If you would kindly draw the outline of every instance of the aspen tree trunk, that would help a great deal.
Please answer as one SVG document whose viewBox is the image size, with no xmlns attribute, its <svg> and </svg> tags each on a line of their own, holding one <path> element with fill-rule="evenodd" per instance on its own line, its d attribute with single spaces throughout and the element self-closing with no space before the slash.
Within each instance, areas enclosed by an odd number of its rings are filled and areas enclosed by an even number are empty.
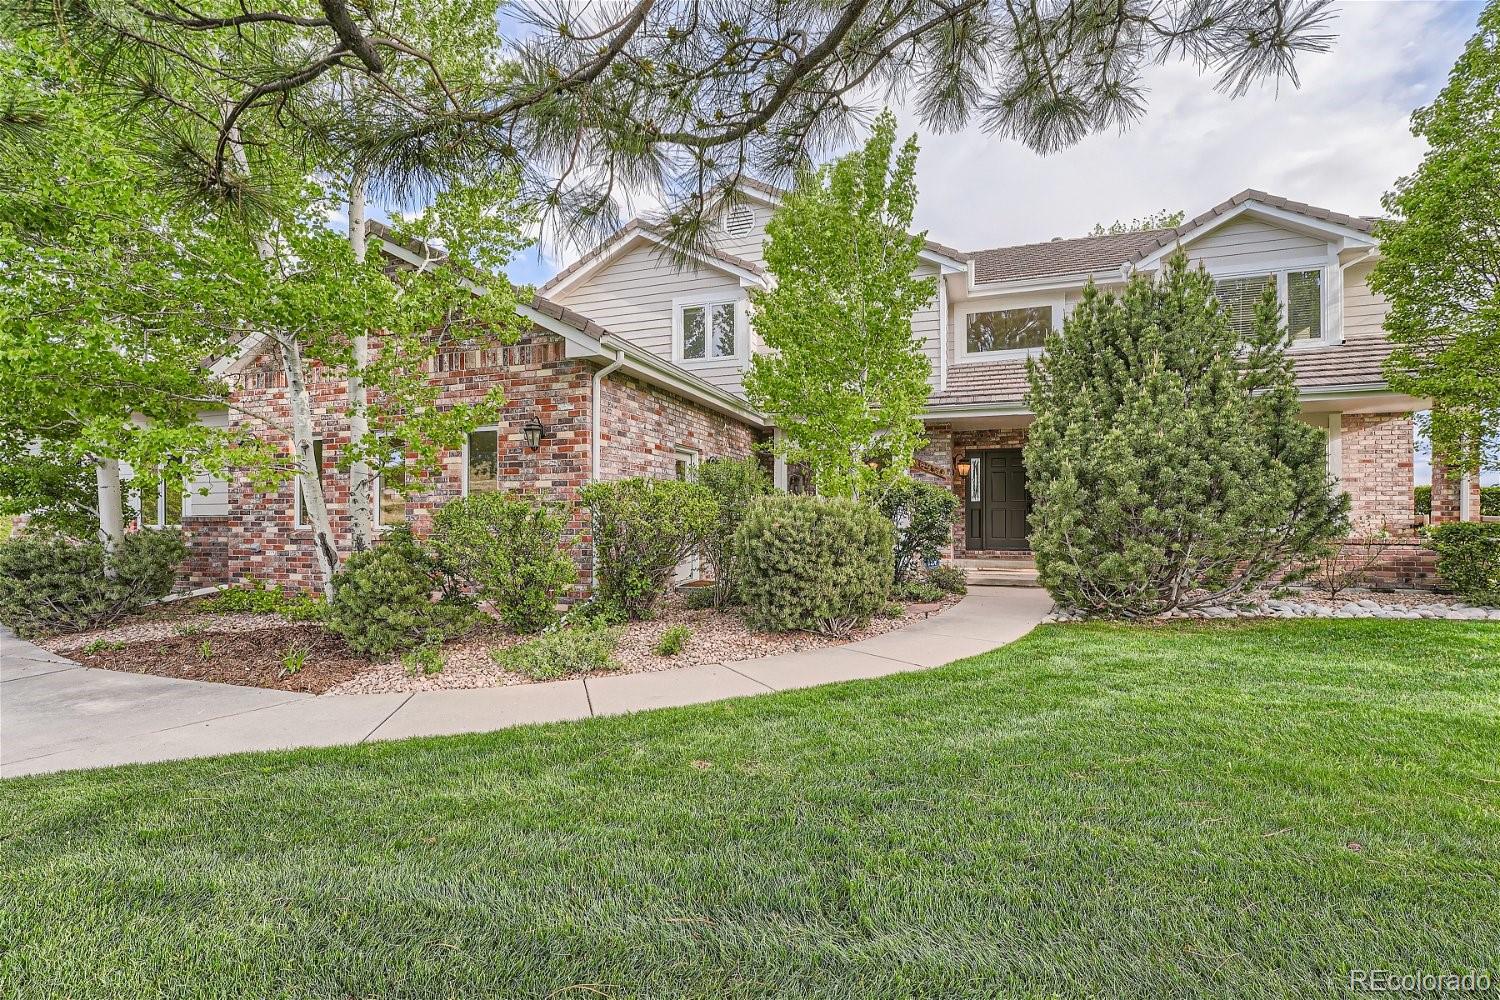
<svg viewBox="0 0 1500 1000">
<path fill-rule="evenodd" d="M 307 520 L 313 534 L 315 553 L 321 576 L 321 588 L 325 597 L 331 600 L 333 596 L 333 578 L 339 569 L 340 559 L 325 499 L 321 475 L 316 460 L 314 422 L 305 364 L 300 345 L 295 336 L 277 337 L 278 353 L 285 378 L 292 426 L 292 449 Z M 236 129 L 231 133 L 229 147 L 237 166 L 248 178 L 251 168 Z M 261 257 L 270 261 L 274 254 L 272 246 L 264 235 L 256 235 L 256 245 Z"/>
<path fill-rule="evenodd" d="M 374 495 L 375 475 L 369 461 L 355 460 L 350 467 L 350 514 L 352 546 L 358 552 L 374 545 L 376 530 L 375 510 L 377 501 Z M 361 332 L 353 336 L 352 351 L 353 364 L 347 382 L 349 437 L 351 444 L 363 444 L 369 433 L 366 388 L 363 373 L 369 357 L 368 334 Z M 348 236 L 355 259 L 362 264 L 366 255 L 365 183 L 363 175 L 356 172 L 351 180 L 348 207 Z"/>
<path fill-rule="evenodd" d="M 123 494 L 119 461 L 112 458 L 95 457 L 94 461 L 96 474 L 99 537 L 107 557 L 112 557 L 118 552 L 124 540 Z M 106 561 L 105 575 L 113 577 L 113 568 Z"/>
</svg>

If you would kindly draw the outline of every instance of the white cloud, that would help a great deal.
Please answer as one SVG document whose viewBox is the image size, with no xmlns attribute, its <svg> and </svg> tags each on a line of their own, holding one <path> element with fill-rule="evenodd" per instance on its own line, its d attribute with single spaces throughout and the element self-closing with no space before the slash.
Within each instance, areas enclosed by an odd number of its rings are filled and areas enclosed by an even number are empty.
<svg viewBox="0 0 1500 1000">
<path fill-rule="evenodd" d="M 1098 134 L 1067 150 L 1044 157 L 973 127 L 952 135 L 921 134 L 919 222 L 941 243 L 971 249 L 1085 234 L 1094 223 L 1139 217 L 1162 209 L 1185 210 L 1190 217 L 1251 186 L 1354 215 L 1378 213 L 1381 194 L 1419 162 L 1423 147 L 1408 131 L 1411 110 L 1432 100 L 1474 26 L 1477 8 L 1465 5 L 1414 2 L 1348 4 L 1338 9 L 1334 50 L 1300 59 L 1301 89 L 1269 82 L 1239 100 L 1224 96 L 1192 65 L 1153 67 L 1146 75 L 1148 110 L 1126 134 Z"/>
</svg>

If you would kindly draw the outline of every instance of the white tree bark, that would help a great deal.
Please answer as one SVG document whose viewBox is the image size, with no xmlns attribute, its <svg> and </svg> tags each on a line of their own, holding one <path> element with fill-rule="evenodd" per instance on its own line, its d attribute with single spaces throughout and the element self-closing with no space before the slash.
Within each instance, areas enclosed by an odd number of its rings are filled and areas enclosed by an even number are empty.
<svg viewBox="0 0 1500 1000">
<path fill-rule="evenodd" d="M 123 494 L 119 460 L 111 458 L 96 457 L 94 461 L 96 473 L 100 540 L 107 555 L 112 556 L 118 551 L 124 540 Z M 105 574 L 114 575 L 107 565 Z"/>
<path fill-rule="evenodd" d="M 368 461 L 356 459 L 350 466 L 350 514 L 352 545 L 357 552 L 374 545 L 376 530 L 375 470 Z M 362 445 L 369 434 L 366 388 L 362 373 L 369 359 L 369 343 L 367 334 L 360 332 L 353 337 L 352 350 L 353 364 L 347 382 L 349 437 L 351 444 Z M 348 237 L 356 260 L 363 264 L 366 254 L 366 195 L 363 175 L 356 173 L 351 180 L 348 207 Z"/>
<path fill-rule="evenodd" d="M 313 416 L 305 363 L 298 341 L 294 336 L 278 338 L 278 353 L 286 380 L 292 431 L 292 450 L 301 487 L 302 502 L 313 534 L 315 553 L 320 570 L 322 590 L 327 599 L 333 598 L 333 578 L 339 569 L 340 559 L 324 495 L 322 479 L 316 460 Z M 238 130 L 230 133 L 229 147 L 237 167 L 248 177 L 250 168 Z M 264 234 L 257 234 L 256 243 L 260 256 L 269 260 L 274 254 L 274 249 Z"/>
<path fill-rule="evenodd" d="M 340 560 L 336 540 L 332 530 L 316 456 L 312 408 L 305 375 L 305 364 L 296 338 L 289 338 L 280 344 L 279 352 L 287 385 L 292 426 L 293 452 L 301 485 L 302 503 L 311 529 L 325 597 L 333 599 L 332 581 L 339 568 Z"/>
</svg>

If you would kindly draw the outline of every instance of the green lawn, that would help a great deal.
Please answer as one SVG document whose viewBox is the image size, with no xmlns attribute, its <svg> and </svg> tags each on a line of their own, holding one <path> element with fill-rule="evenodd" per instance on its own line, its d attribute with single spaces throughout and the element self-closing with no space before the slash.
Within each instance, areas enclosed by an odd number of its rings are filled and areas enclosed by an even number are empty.
<svg viewBox="0 0 1500 1000">
<path fill-rule="evenodd" d="M 304 997 L 1126 997 L 1343 995 L 1350 968 L 1500 974 L 1500 627 L 1446 622 L 1339 621 L 1157 629 L 1051 625 L 1003 651 L 935 671 L 722 704 L 476 736 L 161 765 L 0 782 L 0 997 Z"/>
</svg>

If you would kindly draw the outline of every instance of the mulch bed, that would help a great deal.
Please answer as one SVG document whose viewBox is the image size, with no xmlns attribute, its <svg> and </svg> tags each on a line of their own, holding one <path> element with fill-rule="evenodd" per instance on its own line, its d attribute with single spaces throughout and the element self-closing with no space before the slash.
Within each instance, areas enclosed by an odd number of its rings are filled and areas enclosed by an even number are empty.
<svg viewBox="0 0 1500 1000">
<path fill-rule="evenodd" d="M 319 626 L 288 624 L 238 632 L 204 631 L 130 644 L 121 649 L 109 648 L 87 655 L 80 649 L 69 653 L 85 666 L 168 677 L 319 694 L 372 668 L 369 661 L 350 652 L 340 639 Z M 304 667 L 295 674 L 283 675 L 283 660 L 294 647 L 308 650 Z"/>
</svg>

